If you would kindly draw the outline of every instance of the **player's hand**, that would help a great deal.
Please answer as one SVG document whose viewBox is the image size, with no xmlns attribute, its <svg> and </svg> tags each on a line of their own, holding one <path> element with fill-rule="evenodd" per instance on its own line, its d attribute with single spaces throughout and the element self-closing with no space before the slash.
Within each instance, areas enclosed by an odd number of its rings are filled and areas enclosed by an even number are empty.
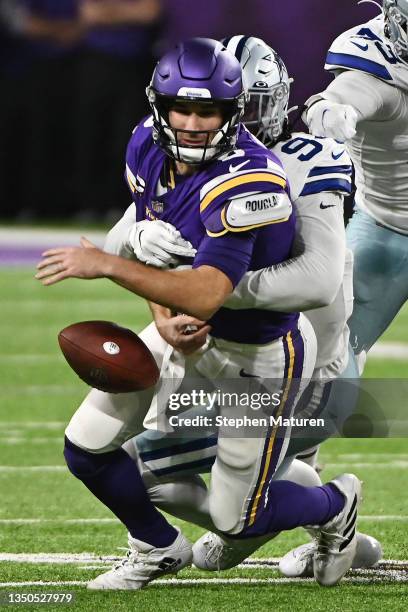
<svg viewBox="0 0 408 612">
<path fill-rule="evenodd" d="M 358 120 L 358 115 L 356 110 L 351 105 L 335 103 L 327 100 L 320 100 L 312 105 L 306 114 L 306 121 L 312 134 L 319 137 L 330 137 L 342 142 L 351 139 L 356 133 L 356 127 Z"/>
<path fill-rule="evenodd" d="M 181 314 L 170 318 L 164 318 L 156 319 L 156 325 L 160 335 L 166 342 L 181 352 L 185 355 L 189 355 L 193 353 L 203 346 L 207 339 L 207 335 L 212 328 L 205 322 L 190 316 Z M 197 331 L 193 331 L 195 327 Z"/>
<path fill-rule="evenodd" d="M 194 257 L 196 250 L 192 247 L 191 243 L 183 239 L 179 231 L 174 228 L 171 224 L 161 221 L 145 221 L 136 222 L 129 231 L 128 240 L 138 260 L 149 265 L 161 268 L 177 265 L 179 263 L 179 257 Z"/>
<path fill-rule="evenodd" d="M 43 259 L 37 265 L 38 272 L 34 277 L 44 285 L 51 285 L 61 281 L 67 278 L 73 278 L 92 279 L 104 277 L 106 274 L 106 265 L 112 256 L 101 250 L 88 240 L 84 236 L 81 240 L 81 247 L 63 247 L 46 250 L 42 255 Z"/>
</svg>

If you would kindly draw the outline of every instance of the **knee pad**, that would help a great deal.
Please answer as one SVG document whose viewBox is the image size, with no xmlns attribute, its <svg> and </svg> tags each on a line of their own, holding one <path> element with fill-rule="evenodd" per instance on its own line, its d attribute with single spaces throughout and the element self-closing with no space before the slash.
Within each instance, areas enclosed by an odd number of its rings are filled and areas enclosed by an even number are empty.
<svg viewBox="0 0 408 612">
<path fill-rule="evenodd" d="M 121 440 L 120 434 L 123 427 L 123 422 L 119 419 L 104 412 L 94 405 L 89 400 L 93 391 L 89 395 L 73 416 L 66 429 L 66 436 L 78 447 L 96 453 L 103 453 L 116 447 L 119 447 L 124 440 Z"/>
<path fill-rule="evenodd" d="M 66 429 L 66 436 L 76 446 L 92 453 L 106 453 L 119 449 L 125 441 L 143 430 L 143 421 L 151 403 L 154 391 L 150 388 L 146 390 L 137 392 L 116 394 L 105 393 L 96 389 L 91 390 L 72 417 Z"/>
<path fill-rule="evenodd" d="M 306 487 L 321 486 L 322 484 L 321 480 L 314 468 L 300 460 L 295 459 L 291 464 L 287 470 L 279 474 L 279 480 L 287 480 Z"/>
</svg>

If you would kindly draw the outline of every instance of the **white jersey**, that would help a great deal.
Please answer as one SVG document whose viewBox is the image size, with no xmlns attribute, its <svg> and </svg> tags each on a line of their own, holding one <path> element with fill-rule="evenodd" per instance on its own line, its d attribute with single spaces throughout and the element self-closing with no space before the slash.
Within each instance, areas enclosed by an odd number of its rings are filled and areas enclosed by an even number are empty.
<svg viewBox="0 0 408 612">
<path fill-rule="evenodd" d="M 317 340 L 317 355 L 315 369 L 313 376 L 316 379 L 330 379 L 335 378 L 343 372 L 347 366 L 349 349 L 349 338 L 350 334 L 347 322 L 352 313 L 353 307 L 353 254 L 350 249 L 346 249 L 343 281 L 334 301 L 329 306 L 309 311 L 304 313 L 312 324 Z"/>
<path fill-rule="evenodd" d="M 262 308 L 283 311 L 302 310 L 311 319 L 317 339 L 317 355 L 315 375 L 319 378 L 334 377 L 346 367 L 348 356 L 348 334 L 347 321 L 349 317 L 352 298 L 352 280 L 350 272 L 345 277 L 345 238 L 343 214 L 343 196 L 350 194 L 352 187 L 352 165 L 344 145 L 328 138 L 317 138 L 305 133 L 294 133 L 290 140 L 278 143 L 271 149 L 282 163 L 289 182 L 291 197 L 297 217 L 297 229 L 291 262 L 247 273 L 226 303 L 229 308 Z"/>
<path fill-rule="evenodd" d="M 327 235 L 319 236 L 319 231 L 325 222 L 333 224 L 334 216 L 336 220 L 335 231 L 342 233 L 343 221 L 343 206 L 325 203 L 324 196 L 325 192 L 332 192 L 347 195 L 351 193 L 352 185 L 352 165 L 344 145 L 329 138 L 317 138 L 307 133 L 294 133 L 290 141 L 277 143 L 272 150 L 281 161 L 289 180 L 291 193 L 298 219 L 298 223 L 302 224 L 305 217 L 314 218 L 315 241 L 327 241 Z M 347 364 L 349 331 L 346 323 L 352 312 L 353 293 L 352 284 L 352 254 L 347 250 L 343 282 L 334 300 L 330 305 L 305 312 L 312 324 L 317 338 L 317 356 L 314 377 L 323 378 L 333 378 L 343 371 Z M 298 288 L 299 294 L 308 289 L 300 284 Z M 304 197 L 322 194 L 322 198 L 313 199 Z M 334 210 L 325 210 L 326 205 Z M 305 284 L 310 281 L 305 277 Z"/>
<path fill-rule="evenodd" d="M 356 135 L 346 144 L 356 170 L 356 203 L 382 225 L 403 233 L 408 233 L 408 66 L 397 57 L 390 43 L 384 36 L 384 17 L 380 16 L 364 24 L 354 27 L 338 37 L 328 51 L 325 68 L 340 74 L 320 97 L 342 103 L 351 104 L 360 114 Z"/>
<path fill-rule="evenodd" d="M 352 188 L 352 168 L 350 158 L 343 143 L 338 143 L 330 138 L 319 138 L 302 132 L 292 134 L 290 140 L 277 143 L 270 149 L 281 161 L 288 178 L 292 203 L 296 202 L 300 197 L 327 192 L 334 192 L 349 196 Z"/>
</svg>

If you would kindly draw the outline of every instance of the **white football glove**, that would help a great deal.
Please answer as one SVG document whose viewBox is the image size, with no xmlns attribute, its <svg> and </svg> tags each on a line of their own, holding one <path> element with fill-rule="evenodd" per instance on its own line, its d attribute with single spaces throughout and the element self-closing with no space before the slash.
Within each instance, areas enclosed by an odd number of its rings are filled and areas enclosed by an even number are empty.
<svg viewBox="0 0 408 612">
<path fill-rule="evenodd" d="M 337 103 L 323 99 L 313 104 L 306 114 L 306 121 L 312 134 L 319 137 L 330 137 L 342 142 L 351 139 L 356 133 L 356 127 L 358 119 L 357 111 L 350 105 Z"/>
<path fill-rule="evenodd" d="M 138 260 L 149 265 L 161 268 L 177 265 L 179 262 L 179 257 L 194 257 L 196 252 L 191 243 L 181 237 L 180 232 L 175 227 L 168 223 L 159 220 L 155 221 L 144 220 L 133 224 L 129 231 L 128 237 L 128 241 L 134 252 Z"/>
</svg>

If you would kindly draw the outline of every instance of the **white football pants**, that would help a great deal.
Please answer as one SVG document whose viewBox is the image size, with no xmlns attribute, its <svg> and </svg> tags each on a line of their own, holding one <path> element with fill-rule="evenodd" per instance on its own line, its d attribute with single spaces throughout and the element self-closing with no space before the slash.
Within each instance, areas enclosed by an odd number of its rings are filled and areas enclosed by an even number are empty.
<svg viewBox="0 0 408 612">
<path fill-rule="evenodd" d="M 291 427 L 274 425 L 266 428 L 255 437 L 233 437 L 220 430 L 218 440 L 216 460 L 212 468 L 208 499 L 210 514 L 215 527 L 221 532 L 237 534 L 254 524 L 263 505 L 263 499 L 267 492 L 269 481 L 281 465 L 286 453 Z M 302 315 L 297 330 L 266 345 L 245 345 L 214 338 L 201 353 L 185 358 L 185 369 L 189 376 L 213 380 L 238 379 L 243 371 L 264 379 L 273 380 L 283 392 L 280 404 L 275 415 L 287 420 L 292 414 L 297 400 L 313 372 L 316 356 L 316 341 L 312 326 Z M 91 452 L 100 453 L 111 451 L 123 445 L 125 441 L 143 431 L 143 422 L 150 407 L 155 390 L 151 389 L 143 392 L 116 395 L 92 390 L 72 418 L 66 430 L 67 438 L 78 446 Z M 167 345 L 159 335 L 155 327 L 151 325 L 141 335 L 160 365 Z M 234 412 L 234 407 L 219 406 L 220 414 L 230 417 Z M 254 378 L 248 378 L 248 390 Z"/>
</svg>

